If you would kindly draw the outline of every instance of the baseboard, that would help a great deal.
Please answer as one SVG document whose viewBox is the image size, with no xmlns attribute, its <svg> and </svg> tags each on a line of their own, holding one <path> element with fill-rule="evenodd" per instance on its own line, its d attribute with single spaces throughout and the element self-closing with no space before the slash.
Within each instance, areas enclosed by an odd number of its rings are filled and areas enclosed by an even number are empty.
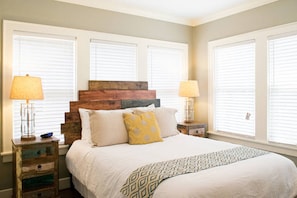
<svg viewBox="0 0 297 198">
<path fill-rule="evenodd" d="M 7 189 L 0 190 L 0 197 L 3 198 L 11 198 L 12 196 L 13 189 L 11 188 Z"/>
<path fill-rule="evenodd" d="M 70 177 L 66 177 L 64 178 L 60 178 L 59 181 L 59 190 L 61 190 L 66 189 L 71 187 L 71 178 Z"/>
<path fill-rule="evenodd" d="M 71 187 L 71 181 L 70 177 L 65 177 L 67 178 L 60 178 L 59 181 L 59 190 L 61 190 L 66 189 Z M 10 198 L 12 197 L 13 189 L 11 188 L 6 189 L 0 190 L 0 197 L 3 198 Z"/>
</svg>

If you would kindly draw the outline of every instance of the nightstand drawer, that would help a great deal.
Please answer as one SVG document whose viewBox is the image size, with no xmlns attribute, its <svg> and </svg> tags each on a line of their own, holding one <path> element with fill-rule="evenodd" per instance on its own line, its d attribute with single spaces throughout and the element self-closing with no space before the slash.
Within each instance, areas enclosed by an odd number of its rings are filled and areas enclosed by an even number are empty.
<svg viewBox="0 0 297 198">
<path fill-rule="evenodd" d="M 55 197 L 55 189 L 53 188 L 51 189 L 43 190 L 39 191 L 29 192 L 23 194 L 23 197 L 26 198 L 51 198 Z"/>
<path fill-rule="evenodd" d="M 34 177 L 29 178 L 25 179 L 22 180 L 22 189 L 30 190 L 33 189 L 37 188 L 41 188 L 49 186 L 49 187 L 54 185 L 54 174 L 48 174 L 50 175 L 45 175 Z"/>
<path fill-rule="evenodd" d="M 205 128 L 192 128 L 194 129 L 189 129 L 189 135 L 191 135 L 203 137 L 205 136 Z"/>
<path fill-rule="evenodd" d="M 54 170 L 55 166 L 55 163 L 53 162 L 48 162 L 50 163 L 45 163 L 35 164 L 27 166 L 23 166 L 22 169 L 22 170 L 24 174 L 28 173 L 32 174 L 36 174 L 44 172 L 51 170 Z"/>
<path fill-rule="evenodd" d="M 50 156 L 53 156 L 55 151 L 54 152 L 54 147 L 50 144 L 46 144 L 44 145 L 40 145 L 28 146 L 24 146 L 22 149 L 22 159 L 25 160 L 29 160 L 39 158 Z"/>
<path fill-rule="evenodd" d="M 195 136 L 202 137 L 207 137 L 207 124 L 201 123 L 197 123 L 191 122 L 193 123 L 178 123 L 177 128 L 181 133 Z"/>
</svg>

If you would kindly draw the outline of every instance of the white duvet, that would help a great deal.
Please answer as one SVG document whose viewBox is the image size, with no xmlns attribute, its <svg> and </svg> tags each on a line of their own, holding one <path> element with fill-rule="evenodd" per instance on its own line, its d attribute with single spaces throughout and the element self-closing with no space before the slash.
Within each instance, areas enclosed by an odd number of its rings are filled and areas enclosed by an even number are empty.
<svg viewBox="0 0 297 198">
<path fill-rule="evenodd" d="M 72 175 L 79 180 L 81 184 L 87 187 L 89 192 L 99 198 L 119 198 L 124 197 L 119 191 L 132 171 L 139 167 L 150 163 L 162 161 L 207 153 L 235 147 L 239 145 L 237 145 L 213 140 L 205 138 L 199 138 L 180 134 L 175 136 L 164 138 L 164 141 L 145 145 L 134 145 L 124 144 L 102 147 L 93 147 L 87 142 L 82 140 L 78 140 L 74 142 L 67 154 L 66 159 L 67 166 Z M 180 198 L 184 197 L 191 198 L 199 197 L 212 198 L 238 198 L 251 197 L 258 198 L 262 197 L 273 198 L 292 198 L 297 196 L 297 170 L 295 164 L 291 161 L 283 156 L 273 153 L 242 161 L 228 165 L 213 168 L 194 173 L 177 176 L 163 181 L 158 187 L 154 193 L 154 198 Z M 86 198 L 89 195 L 83 193 Z"/>
</svg>

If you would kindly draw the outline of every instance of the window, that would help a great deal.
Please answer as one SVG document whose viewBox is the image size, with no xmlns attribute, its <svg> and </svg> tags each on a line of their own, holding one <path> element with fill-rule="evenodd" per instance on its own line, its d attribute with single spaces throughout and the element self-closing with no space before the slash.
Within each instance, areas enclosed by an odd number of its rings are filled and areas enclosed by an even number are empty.
<svg viewBox="0 0 297 198">
<path fill-rule="evenodd" d="M 97 40 L 92 40 L 90 46 L 90 80 L 120 80 L 133 81 L 137 80 L 137 45 L 133 44 L 114 42 L 103 41 Z"/>
<path fill-rule="evenodd" d="M 297 23 L 292 23 L 284 25 L 239 35 L 214 41 L 208 42 L 209 52 L 209 75 L 208 79 L 209 93 L 209 112 L 209 130 L 211 135 L 218 140 L 226 140 L 226 138 L 232 142 L 237 143 L 244 141 L 245 144 L 289 155 L 296 156 L 297 144 L 296 126 L 297 114 L 297 55 Z"/>
<path fill-rule="evenodd" d="M 214 51 L 215 55 L 214 66 L 214 90 L 215 94 L 214 101 L 214 108 L 215 110 L 214 115 L 215 129 L 218 131 L 222 131 L 245 135 L 253 136 L 255 133 L 255 119 L 254 121 L 255 113 L 255 41 L 248 41 L 241 43 L 237 43 L 230 45 L 216 47 Z"/>
<path fill-rule="evenodd" d="M 74 100 L 75 90 L 75 40 L 71 39 L 63 39 L 53 38 L 42 35 L 36 35 L 32 36 L 24 35 L 16 32 L 13 37 L 13 76 L 23 76 L 27 74 L 42 78 L 42 83 L 44 95 L 44 100 L 38 101 L 31 101 L 35 107 L 35 126 L 36 135 L 51 131 L 56 136 L 60 136 L 60 124 L 64 122 L 64 113 L 69 111 L 69 101 Z M 24 101 L 18 101 L 14 100 L 13 105 L 13 138 L 20 138 L 20 103 L 24 103 Z"/>
<path fill-rule="evenodd" d="M 269 39 L 268 43 L 269 73 L 269 103 L 268 111 L 269 109 L 268 118 L 268 137 L 269 141 L 284 143 L 289 144 L 297 145 L 297 134 L 296 130 L 297 110 L 297 48 L 297 34 L 294 35 L 277 37 Z"/>
<path fill-rule="evenodd" d="M 157 98 L 160 98 L 162 103 L 161 105 L 174 108 L 181 107 L 181 99 L 178 95 L 178 90 L 180 81 L 184 80 L 183 69 L 185 65 L 185 59 L 183 50 L 171 48 L 157 47 L 153 46 L 149 46 L 148 51 L 148 59 L 149 81 L 148 79 L 149 84 L 149 88 L 157 90 Z M 177 119 L 181 121 L 181 117 L 183 109 L 179 108 L 179 112 L 177 115 Z"/>
</svg>

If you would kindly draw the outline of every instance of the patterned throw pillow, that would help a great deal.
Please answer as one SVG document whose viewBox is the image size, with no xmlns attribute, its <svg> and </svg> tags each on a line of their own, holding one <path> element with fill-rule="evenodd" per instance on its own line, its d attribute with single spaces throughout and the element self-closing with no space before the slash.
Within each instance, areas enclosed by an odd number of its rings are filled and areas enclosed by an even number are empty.
<svg viewBox="0 0 297 198">
<path fill-rule="evenodd" d="M 163 138 L 171 136 L 178 135 L 179 133 L 179 131 L 177 129 L 177 123 L 175 115 L 177 111 L 177 110 L 173 108 L 161 107 L 156 107 L 158 108 L 150 109 L 144 111 L 141 109 L 135 109 L 133 112 L 136 114 L 140 114 L 146 111 L 150 111 L 155 113 L 156 119 L 160 129 L 162 139 Z"/>
<path fill-rule="evenodd" d="M 128 132 L 129 142 L 129 144 L 145 144 L 155 142 L 163 141 L 160 134 L 160 129 L 154 113 L 155 112 L 144 112 L 140 114 L 128 113 L 124 113 L 123 116 L 124 121 L 126 128 Z"/>
</svg>

